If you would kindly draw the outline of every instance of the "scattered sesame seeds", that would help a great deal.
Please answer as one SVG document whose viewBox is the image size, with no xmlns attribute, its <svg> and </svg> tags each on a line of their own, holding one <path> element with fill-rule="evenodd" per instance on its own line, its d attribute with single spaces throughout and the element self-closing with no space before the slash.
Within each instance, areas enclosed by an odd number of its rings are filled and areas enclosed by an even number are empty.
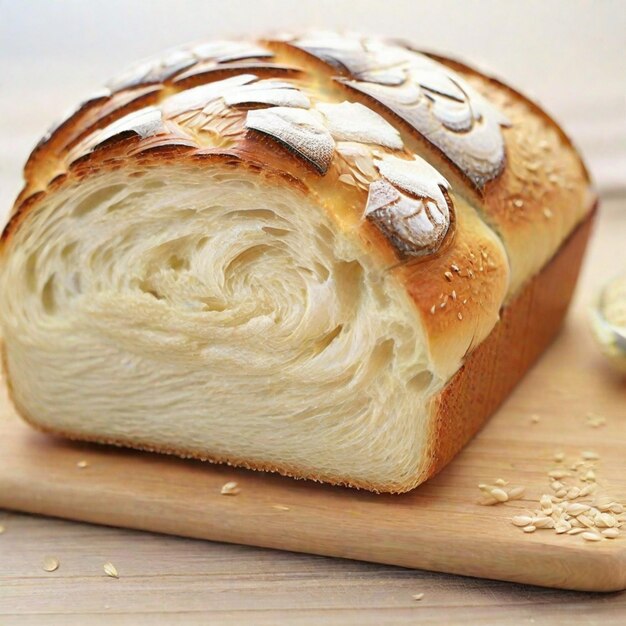
<svg viewBox="0 0 626 626">
<path fill-rule="evenodd" d="M 446 271 L 445 273 L 444 271 L 444 275 L 447 281 L 448 280 L 450 283 L 452 280 L 453 276 L 451 272 L 450 271 Z"/>
<path fill-rule="evenodd" d="M 463 316 L 461 312 L 458 312 L 457 315 L 458 319 L 461 320 L 463 319 Z"/>
<path fill-rule="evenodd" d="M 478 484 L 478 488 L 483 492 L 485 498 L 480 501 L 479 504 L 488 506 L 507 501 L 521 498 L 525 492 L 525 488 L 522 486 L 518 486 L 508 487 L 508 482 L 498 478 L 495 485 L 491 485 L 483 483 Z"/>
<path fill-rule="evenodd" d="M 535 424 L 539 422 L 540 421 L 540 417 L 538 414 L 534 414 L 530 416 L 530 419 L 531 423 Z"/>
<path fill-rule="evenodd" d="M 239 494 L 240 490 L 237 482 L 233 481 L 229 481 L 222 486 L 220 491 L 221 495 L 235 495 Z"/>
<path fill-rule="evenodd" d="M 57 558 L 49 556 L 44 557 L 42 566 L 44 571 L 48 572 L 52 572 L 56 571 L 59 567 L 59 562 Z"/>
<path fill-rule="evenodd" d="M 76 465 L 79 469 L 83 469 L 89 466 L 88 462 L 85 460 L 79 460 Z"/>
<path fill-rule="evenodd" d="M 452 290 L 451 295 L 453 301 L 456 301 L 457 297 L 456 291 L 454 290 Z"/>
<path fill-rule="evenodd" d="M 552 218 L 553 214 L 553 212 L 547 207 L 543 209 L 543 213 L 546 218 L 548 219 Z"/>
<path fill-rule="evenodd" d="M 450 267 L 454 272 L 459 273 L 460 273 L 461 270 L 460 269 L 456 264 L 451 264 Z"/>
<path fill-rule="evenodd" d="M 606 539 L 614 539 L 620 536 L 620 528 L 626 520 L 624 505 L 607 496 L 594 496 L 591 500 L 581 501 L 580 499 L 596 491 L 598 484 L 594 482 L 584 483 L 587 473 L 592 472 L 595 479 L 595 461 L 600 457 L 594 452 L 587 451 L 581 454 L 582 458 L 571 465 L 572 473 L 558 468 L 547 471 L 547 476 L 550 481 L 550 487 L 555 491 L 555 495 L 545 494 L 541 495 L 538 509 L 513 516 L 510 523 L 526 532 L 533 532 L 540 529 L 552 529 L 558 535 L 575 535 L 580 534 L 585 541 L 597 542 Z M 565 460 L 564 453 L 558 452 L 558 463 Z M 489 485 L 482 485 L 484 493 L 490 494 Z M 581 466 L 586 474 L 582 475 L 577 472 Z M 580 481 L 581 485 L 572 484 L 573 479 Z M 511 499 L 511 490 L 508 490 L 509 500 Z"/>
<path fill-rule="evenodd" d="M 433 305 L 430 309 L 430 313 L 434 315 L 436 311 L 436 305 Z"/>
<path fill-rule="evenodd" d="M 271 507 L 277 510 L 284 511 L 289 511 L 290 509 L 288 506 L 280 504 L 275 504 Z"/>
<path fill-rule="evenodd" d="M 416 593 L 418 594 L 413 594 L 412 597 L 414 600 L 419 601 L 424 597 L 424 593 Z"/>
<path fill-rule="evenodd" d="M 106 562 L 103 567 L 103 569 L 106 575 L 113 578 L 119 578 L 119 575 L 117 570 L 115 566 L 110 562 Z"/>
<path fill-rule="evenodd" d="M 513 200 L 513 205 L 518 208 L 521 208 L 524 204 L 523 200 L 518 198 L 517 198 Z"/>
</svg>

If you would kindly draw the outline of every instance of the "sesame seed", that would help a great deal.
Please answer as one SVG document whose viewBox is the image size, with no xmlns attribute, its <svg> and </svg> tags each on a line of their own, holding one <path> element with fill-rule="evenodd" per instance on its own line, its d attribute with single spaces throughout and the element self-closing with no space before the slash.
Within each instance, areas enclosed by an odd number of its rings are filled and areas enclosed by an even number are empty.
<svg viewBox="0 0 626 626">
<path fill-rule="evenodd" d="M 574 535 L 585 532 L 587 531 L 583 528 L 573 528 L 567 531 L 568 536 L 569 535 Z"/>
<path fill-rule="evenodd" d="M 436 309 L 436 305 L 434 305 L 430 308 L 430 312 L 431 314 L 435 314 Z"/>
<path fill-rule="evenodd" d="M 504 502 L 508 501 L 509 497 L 507 493 L 507 492 L 500 488 L 496 487 L 495 487 L 490 490 L 490 495 L 500 502 Z"/>
<path fill-rule="evenodd" d="M 585 460 L 598 460 L 600 456 L 596 453 L 592 451 L 583 451 L 581 457 Z"/>
<path fill-rule="evenodd" d="M 537 528 L 533 525 L 528 525 L 523 528 L 523 531 L 526 533 L 531 533 L 535 531 L 536 529 Z"/>
<path fill-rule="evenodd" d="M 79 469 L 83 469 L 89 466 L 88 462 L 85 460 L 79 460 L 76 465 Z"/>
<path fill-rule="evenodd" d="M 547 207 L 543 209 L 543 213 L 546 218 L 549 219 L 553 216 L 553 215 L 552 211 L 548 208 Z"/>
<path fill-rule="evenodd" d="M 554 454 L 554 461 L 557 462 L 561 462 L 564 460 L 565 456 L 563 452 L 559 452 Z"/>
<path fill-rule="evenodd" d="M 616 538 L 619 536 L 620 532 L 617 528 L 608 528 L 608 529 L 601 531 L 601 533 L 604 537 L 611 538 Z"/>
<path fill-rule="evenodd" d="M 515 486 L 517 487 L 510 488 L 507 492 L 509 500 L 519 499 L 520 498 L 524 495 L 525 491 L 525 487 L 521 486 Z"/>
<path fill-rule="evenodd" d="M 508 484 L 504 479 L 500 478 L 499 478 L 494 481 L 496 485 L 500 486 L 504 486 Z"/>
<path fill-rule="evenodd" d="M 446 271 L 444 274 L 445 278 L 450 282 L 452 281 L 453 276 L 451 272 L 450 271 Z"/>
<path fill-rule="evenodd" d="M 575 486 L 569 489 L 565 497 L 568 499 L 575 499 L 579 497 L 580 493 L 580 488 L 579 488 Z"/>
<path fill-rule="evenodd" d="M 54 557 L 50 556 L 46 556 L 43 560 L 43 564 L 42 566 L 44 571 L 49 572 L 53 572 L 57 570 L 59 566 L 59 560 Z"/>
<path fill-rule="evenodd" d="M 481 255 L 485 261 L 488 257 L 488 255 L 486 251 L 485 250 L 481 250 Z"/>
<path fill-rule="evenodd" d="M 517 516 L 513 516 L 512 521 L 513 525 L 520 527 L 524 527 L 530 525 L 532 521 L 532 517 L 524 515 L 521 515 Z"/>
<path fill-rule="evenodd" d="M 556 174 L 552 173 L 548 175 L 548 178 L 549 182 L 553 183 L 557 183 L 559 181 L 559 177 Z"/>
<path fill-rule="evenodd" d="M 531 422 L 535 424 L 539 422 L 540 420 L 540 416 L 536 414 L 532 414 L 530 418 Z"/>
<path fill-rule="evenodd" d="M 599 541 L 603 538 L 598 534 L 594 532 L 583 532 L 581 537 L 587 541 Z"/>
<path fill-rule="evenodd" d="M 596 525 L 601 526 L 610 527 L 614 527 L 617 523 L 614 517 L 609 513 L 600 513 L 596 518 Z"/>
<path fill-rule="evenodd" d="M 545 515 L 539 515 L 541 516 L 534 517 L 532 523 L 535 527 L 540 528 L 553 528 L 555 524 L 552 518 Z"/>
<path fill-rule="evenodd" d="M 424 597 L 424 593 L 419 593 L 417 594 L 413 594 L 412 597 L 414 600 L 419 601 Z"/>
<path fill-rule="evenodd" d="M 111 562 L 108 562 L 104 564 L 103 569 L 107 576 L 118 579 L 120 577 L 116 568 Z"/>
<path fill-rule="evenodd" d="M 593 469 L 589 469 L 581 479 L 581 480 L 586 481 L 595 481 L 596 477 L 595 473 Z"/>
<path fill-rule="evenodd" d="M 588 483 L 588 484 L 584 486 L 581 488 L 580 497 L 583 497 L 589 495 L 596 487 L 595 483 Z"/>
<path fill-rule="evenodd" d="M 289 511 L 290 509 L 288 506 L 280 504 L 275 504 L 271 507 L 277 510 L 284 511 Z"/>
<path fill-rule="evenodd" d="M 457 315 L 458 319 L 461 320 L 463 319 L 463 316 L 461 312 L 458 312 Z"/>
<path fill-rule="evenodd" d="M 575 503 L 567 506 L 567 513 L 574 516 L 577 516 L 589 510 L 590 506 L 579 503 Z"/>
<path fill-rule="evenodd" d="M 586 421 L 589 426 L 596 428 L 602 426 L 606 425 L 606 418 L 591 413 L 586 416 Z"/>
<path fill-rule="evenodd" d="M 523 200 L 522 200 L 518 198 L 513 200 L 513 205 L 518 208 L 521 208 L 524 204 Z"/>
<path fill-rule="evenodd" d="M 577 519 L 581 524 L 590 528 L 591 528 L 595 526 L 595 521 L 583 514 L 580 514 L 577 518 Z"/>
<path fill-rule="evenodd" d="M 455 264 L 451 264 L 450 267 L 452 270 L 458 273 L 460 272 L 460 268 Z"/>
<path fill-rule="evenodd" d="M 220 491 L 221 495 L 237 495 L 240 491 L 239 486 L 238 488 L 238 483 L 233 481 L 229 481 L 222 486 Z"/>
<path fill-rule="evenodd" d="M 456 291 L 454 290 L 452 290 L 451 295 L 453 300 L 456 301 L 457 297 Z"/>
</svg>

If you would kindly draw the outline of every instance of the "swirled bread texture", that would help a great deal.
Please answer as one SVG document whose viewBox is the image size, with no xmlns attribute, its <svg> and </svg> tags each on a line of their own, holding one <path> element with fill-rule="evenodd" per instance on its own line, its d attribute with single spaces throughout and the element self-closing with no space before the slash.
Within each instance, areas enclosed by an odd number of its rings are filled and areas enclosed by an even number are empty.
<svg viewBox="0 0 626 626">
<path fill-rule="evenodd" d="M 415 487 L 440 467 L 432 458 L 451 458 L 468 437 L 438 437 L 434 424 L 447 418 L 439 398 L 474 349 L 494 331 L 502 309 L 536 276 L 591 209 L 592 197 L 585 169 L 567 138 L 551 119 L 512 89 L 457 62 L 421 53 L 408 44 L 349 35 L 313 33 L 252 42 L 224 41 L 185 46 L 132 68 L 87 100 L 43 137 L 25 165 L 26 183 L 3 234 L 0 252 L 0 323 L 3 332 L 5 369 L 15 404 L 25 418 L 42 429 L 77 438 L 178 454 L 380 491 L 402 492 Z"/>
</svg>

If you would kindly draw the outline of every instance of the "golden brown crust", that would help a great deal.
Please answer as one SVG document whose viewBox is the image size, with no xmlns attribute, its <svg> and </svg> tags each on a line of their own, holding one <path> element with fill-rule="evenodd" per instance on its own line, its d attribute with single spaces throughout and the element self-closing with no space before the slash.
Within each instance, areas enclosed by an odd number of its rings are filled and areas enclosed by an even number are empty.
<svg viewBox="0 0 626 626">
<path fill-rule="evenodd" d="M 478 431 L 505 399 L 558 333 L 572 296 L 595 215 L 595 210 L 574 231 L 551 261 L 520 292 L 502 311 L 501 319 L 488 337 L 469 356 L 463 366 L 434 401 L 436 406 L 431 424 L 431 440 L 429 478 L 440 471 Z"/>
</svg>

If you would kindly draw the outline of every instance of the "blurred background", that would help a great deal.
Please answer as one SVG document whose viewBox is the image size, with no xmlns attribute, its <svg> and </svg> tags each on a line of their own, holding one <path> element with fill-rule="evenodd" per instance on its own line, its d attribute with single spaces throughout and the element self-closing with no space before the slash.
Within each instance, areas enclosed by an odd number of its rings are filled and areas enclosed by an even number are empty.
<svg viewBox="0 0 626 626">
<path fill-rule="evenodd" d="M 581 149 L 604 196 L 618 194 L 626 188 L 626 0 L 429 0 L 153 0 L 0 0 L 0 222 L 20 188 L 22 166 L 31 148 L 48 126 L 68 109 L 130 63 L 180 43 L 204 38 L 310 28 L 346 29 L 410 39 L 422 48 L 450 53 L 498 75 L 539 102 L 560 121 Z"/>
</svg>

